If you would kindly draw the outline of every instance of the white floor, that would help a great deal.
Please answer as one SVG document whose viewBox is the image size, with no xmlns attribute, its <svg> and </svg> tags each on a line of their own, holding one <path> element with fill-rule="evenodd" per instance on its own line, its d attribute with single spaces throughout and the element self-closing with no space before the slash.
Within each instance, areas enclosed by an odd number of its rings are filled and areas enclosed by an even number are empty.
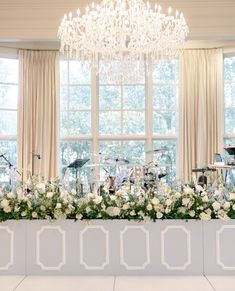
<svg viewBox="0 0 235 291">
<path fill-rule="evenodd" d="M 20 276 L 0 276 L 0 291 L 77 291 L 235 291 L 235 277 L 229 276 L 212 276 L 206 277 L 194 276 L 176 277 L 178 276 L 138 277 L 111 277 L 100 277 L 84 276 L 80 277 L 72 276 L 63 276 L 53 277 L 49 276 L 45 277 L 37 276 L 30 276 L 26 277 Z"/>
</svg>

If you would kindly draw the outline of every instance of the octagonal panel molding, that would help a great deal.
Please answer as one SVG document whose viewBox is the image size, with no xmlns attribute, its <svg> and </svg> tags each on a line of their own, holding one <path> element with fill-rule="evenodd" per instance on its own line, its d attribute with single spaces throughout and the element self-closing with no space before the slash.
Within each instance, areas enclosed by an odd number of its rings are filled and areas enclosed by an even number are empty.
<svg viewBox="0 0 235 291">
<path fill-rule="evenodd" d="M 230 230 L 234 229 L 235 231 L 235 226 L 233 225 L 224 225 L 217 231 L 216 232 L 216 261 L 219 266 L 224 270 L 235 270 L 235 265 L 233 266 L 226 266 L 222 260 L 221 257 L 221 236 L 225 230 Z M 228 252 L 231 251 L 233 250 L 228 250 Z"/>
<path fill-rule="evenodd" d="M 42 270 L 61 270 L 61 268 L 66 262 L 66 248 L 65 235 L 65 231 L 62 230 L 60 226 L 51 226 L 47 225 L 49 226 L 42 226 L 40 230 L 38 232 L 37 230 L 36 239 L 36 263 L 40 266 Z M 59 264 L 55 266 L 48 266 L 44 264 L 41 260 L 40 244 L 40 240 L 42 233 L 47 231 L 48 230 L 54 230 L 58 232 L 59 233 L 61 237 L 62 247 L 61 260 Z"/>
<path fill-rule="evenodd" d="M 190 231 L 188 231 L 184 226 L 174 225 L 170 225 L 172 226 L 167 226 L 161 233 L 161 263 L 169 270 L 185 270 L 191 263 L 191 236 Z M 170 263 L 166 261 L 165 246 L 165 237 L 166 233 L 174 229 L 178 229 L 182 231 L 182 232 L 186 234 L 186 238 L 187 248 L 186 250 L 187 254 L 187 259 L 183 265 L 181 266 L 173 266 L 169 264 Z"/>
<path fill-rule="evenodd" d="M 84 266 L 86 270 L 104 270 L 105 266 L 107 266 L 108 265 L 110 260 L 109 257 L 109 232 L 104 228 L 105 227 L 100 225 L 97 225 L 93 226 L 86 226 L 80 233 L 80 264 Z M 98 230 L 104 235 L 105 245 L 104 244 L 105 252 L 104 250 L 105 256 L 103 262 L 99 265 L 92 265 L 87 262 L 86 261 L 84 257 L 84 235 L 88 232 L 92 232 L 92 230 Z"/>
<path fill-rule="evenodd" d="M 145 226 L 125 226 L 123 230 L 120 233 L 120 263 L 128 270 L 143 270 L 147 267 L 146 266 L 150 264 L 150 257 L 149 238 L 149 231 L 148 231 L 143 227 Z M 134 266 L 129 264 L 125 261 L 124 256 L 124 235 L 130 230 L 132 230 L 135 229 L 143 233 L 145 238 L 145 251 L 143 248 L 143 252 L 144 250 L 146 255 L 146 260 L 144 261 L 142 265 L 138 265 Z"/>
<path fill-rule="evenodd" d="M 13 265 L 14 259 L 14 234 L 12 230 L 7 226 L 0 226 L 0 230 L 6 231 L 6 232 L 9 236 L 9 247 L 10 245 L 9 252 L 9 260 L 5 265 L 1 265 L 1 261 L 0 264 L 0 270 L 7 270 Z"/>
</svg>

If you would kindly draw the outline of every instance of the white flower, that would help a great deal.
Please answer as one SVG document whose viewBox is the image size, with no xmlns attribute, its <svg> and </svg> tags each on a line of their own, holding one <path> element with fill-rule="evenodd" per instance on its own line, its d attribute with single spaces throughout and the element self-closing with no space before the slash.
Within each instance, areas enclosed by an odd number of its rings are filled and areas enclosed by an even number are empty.
<svg viewBox="0 0 235 291">
<path fill-rule="evenodd" d="M 233 204 L 232 208 L 235 212 L 235 204 Z"/>
<path fill-rule="evenodd" d="M 229 193 L 230 200 L 235 200 L 235 193 Z"/>
<path fill-rule="evenodd" d="M 196 191 L 199 192 L 203 191 L 203 187 L 200 185 L 196 185 Z"/>
<path fill-rule="evenodd" d="M 9 201 L 7 199 L 3 199 L 0 204 L 2 208 L 4 208 L 8 206 L 9 206 Z"/>
<path fill-rule="evenodd" d="M 4 212 L 7 213 L 11 212 L 12 208 L 9 206 L 7 206 L 3 208 Z"/>
<path fill-rule="evenodd" d="M 117 190 L 115 194 L 120 197 L 125 196 L 127 196 L 128 195 L 126 191 L 122 189 L 119 189 L 118 192 Z"/>
<path fill-rule="evenodd" d="M 163 216 L 164 215 L 160 212 L 157 212 L 156 215 L 157 219 L 161 219 Z"/>
<path fill-rule="evenodd" d="M 207 195 L 206 195 L 202 197 L 202 201 L 205 202 L 209 202 L 209 199 Z"/>
<path fill-rule="evenodd" d="M 72 210 L 72 209 L 68 207 L 68 208 L 65 209 L 65 213 L 68 215 L 69 214 L 71 214 Z"/>
<path fill-rule="evenodd" d="M 88 205 L 88 207 L 86 207 L 85 211 L 87 212 L 85 213 L 89 213 L 91 210 L 91 209 Z"/>
<path fill-rule="evenodd" d="M 189 212 L 189 216 L 191 217 L 195 217 L 195 212 L 196 211 L 192 210 L 190 211 Z"/>
<path fill-rule="evenodd" d="M 193 194 L 194 192 L 195 191 L 191 188 L 187 186 L 187 187 L 184 188 L 184 193 L 187 194 Z"/>
<path fill-rule="evenodd" d="M 180 192 L 176 192 L 174 195 L 176 199 L 177 198 L 178 199 L 182 197 L 180 196 L 182 196 Z"/>
<path fill-rule="evenodd" d="M 190 200 L 190 198 L 183 198 L 182 200 L 182 204 L 185 206 L 187 206 L 189 204 Z"/>
<path fill-rule="evenodd" d="M 37 218 L 38 216 L 37 212 L 33 211 L 31 215 L 32 215 L 33 218 Z"/>
<path fill-rule="evenodd" d="M 52 193 L 54 192 L 47 192 L 46 197 L 50 199 L 51 198 L 52 198 L 54 194 Z"/>
<path fill-rule="evenodd" d="M 215 201 L 212 205 L 213 209 L 216 211 L 218 211 L 219 210 L 221 206 L 219 202 Z"/>
<path fill-rule="evenodd" d="M 114 195 L 110 195 L 110 197 L 111 201 L 115 201 L 117 198 L 118 197 Z"/>
<path fill-rule="evenodd" d="M 62 208 L 62 204 L 61 203 L 57 203 L 56 205 L 56 209 L 61 209 Z"/>
<path fill-rule="evenodd" d="M 123 205 L 122 209 L 124 210 L 128 210 L 130 207 L 131 206 L 127 203 Z"/>
<path fill-rule="evenodd" d="M 203 212 L 199 215 L 199 216 L 201 220 L 210 220 L 211 219 L 211 215 L 207 213 Z"/>
<path fill-rule="evenodd" d="M 9 192 L 8 194 L 7 192 L 7 198 L 9 199 L 13 199 L 15 196 L 13 192 Z"/>
<path fill-rule="evenodd" d="M 153 205 L 157 205 L 161 202 L 160 201 L 158 198 L 154 197 L 151 201 L 151 202 Z"/>
<path fill-rule="evenodd" d="M 21 214 L 22 218 L 23 217 L 27 215 L 27 212 L 26 211 L 22 211 Z"/>
<path fill-rule="evenodd" d="M 148 211 L 151 211 L 153 208 L 151 204 L 148 204 L 146 208 Z"/>
<path fill-rule="evenodd" d="M 111 206 L 107 208 L 106 211 L 107 212 L 109 216 L 113 217 L 114 216 L 118 216 L 120 213 L 120 208 L 116 207 L 111 207 Z"/>
<path fill-rule="evenodd" d="M 223 205 L 223 207 L 226 211 L 227 210 L 230 208 L 230 204 L 227 200 Z"/>
<path fill-rule="evenodd" d="M 97 203 L 97 205 L 101 203 L 102 201 L 102 196 L 98 195 L 95 195 L 94 200 L 93 200 L 96 205 Z"/>
<path fill-rule="evenodd" d="M 214 193 L 215 196 L 220 196 L 221 194 L 221 190 L 220 189 L 216 189 Z"/>
<path fill-rule="evenodd" d="M 44 183 L 38 183 L 36 186 L 36 188 L 40 193 L 44 193 L 45 191 L 46 186 L 45 185 Z"/>
<path fill-rule="evenodd" d="M 130 213 L 131 216 L 135 216 L 136 214 L 135 210 L 132 210 Z"/>
<path fill-rule="evenodd" d="M 226 213 L 222 210 L 219 210 L 218 213 L 218 218 L 227 221 L 225 220 L 229 220 L 229 218 Z"/>
<path fill-rule="evenodd" d="M 3 192 L 1 188 L 0 191 L 0 198 L 3 197 Z"/>
<path fill-rule="evenodd" d="M 211 216 L 212 212 L 213 211 L 209 208 L 208 207 L 205 211 L 205 213 Z"/>
<path fill-rule="evenodd" d="M 43 205 L 41 205 L 40 208 L 40 210 L 44 212 L 45 210 L 46 212 L 46 207 Z"/>
<path fill-rule="evenodd" d="M 78 214 L 80 213 L 76 214 L 76 218 L 77 220 L 81 220 L 83 216 L 81 215 L 83 214 Z"/>
<path fill-rule="evenodd" d="M 168 207 L 169 206 L 172 204 L 172 200 L 171 199 L 167 199 L 165 203 Z"/>
<path fill-rule="evenodd" d="M 186 208 L 184 207 L 180 207 L 179 206 L 178 211 L 184 214 L 186 213 Z"/>
<path fill-rule="evenodd" d="M 72 189 L 71 192 L 72 195 L 75 196 L 77 195 L 75 194 L 77 194 L 75 189 Z"/>
</svg>

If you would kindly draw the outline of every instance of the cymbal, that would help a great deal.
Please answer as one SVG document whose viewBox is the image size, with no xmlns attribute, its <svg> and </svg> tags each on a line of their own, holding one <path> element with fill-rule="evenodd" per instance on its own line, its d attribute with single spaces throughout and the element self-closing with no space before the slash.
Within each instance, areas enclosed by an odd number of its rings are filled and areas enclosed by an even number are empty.
<svg viewBox="0 0 235 291">
<path fill-rule="evenodd" d="M 167 148 L 161 148 L 159 149 L 148 150 L 144 152 L 148 153 L 161 153 L 167 151 Z"/>
</svg>

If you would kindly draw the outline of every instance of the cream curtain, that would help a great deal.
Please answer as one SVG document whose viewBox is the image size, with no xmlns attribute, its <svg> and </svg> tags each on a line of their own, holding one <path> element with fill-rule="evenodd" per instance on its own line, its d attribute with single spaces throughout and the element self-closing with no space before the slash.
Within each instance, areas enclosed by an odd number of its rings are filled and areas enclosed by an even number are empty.
<svg viewBox="0 0 235 291">
<path fill-rule="evenodd" d="M 179 121 L 179 178 L 186 182 L 190 179 L 193 168 L 200 168 L 214 162 L 214 153 L 221 152 L 223 143 L 222 137 L 223 119 L 223 104 L 222 100 L 223 92 L 223 55 L 221 49 L 210 49 L 208 50 L 185 50 L 180 59 L 180 66 Z"/>
<path fill-rule="evenodd" d="M 49 179 L 56 177 L 58 174 L 57 156 L 58 150 L 57 148 L 58 128 L 59 123 L 57 119 L 58 113 L 58 75 L 59 53 L 56 51 L 45 51 L 19 50 L 19 93 L 18 128 L 18 167 L 23 173 L 23 177 L 26 178 L 28 174 L 39 174 Z M 32 153 L 39 154 L 41 158 L 32 157 Z"/>
</svg>

